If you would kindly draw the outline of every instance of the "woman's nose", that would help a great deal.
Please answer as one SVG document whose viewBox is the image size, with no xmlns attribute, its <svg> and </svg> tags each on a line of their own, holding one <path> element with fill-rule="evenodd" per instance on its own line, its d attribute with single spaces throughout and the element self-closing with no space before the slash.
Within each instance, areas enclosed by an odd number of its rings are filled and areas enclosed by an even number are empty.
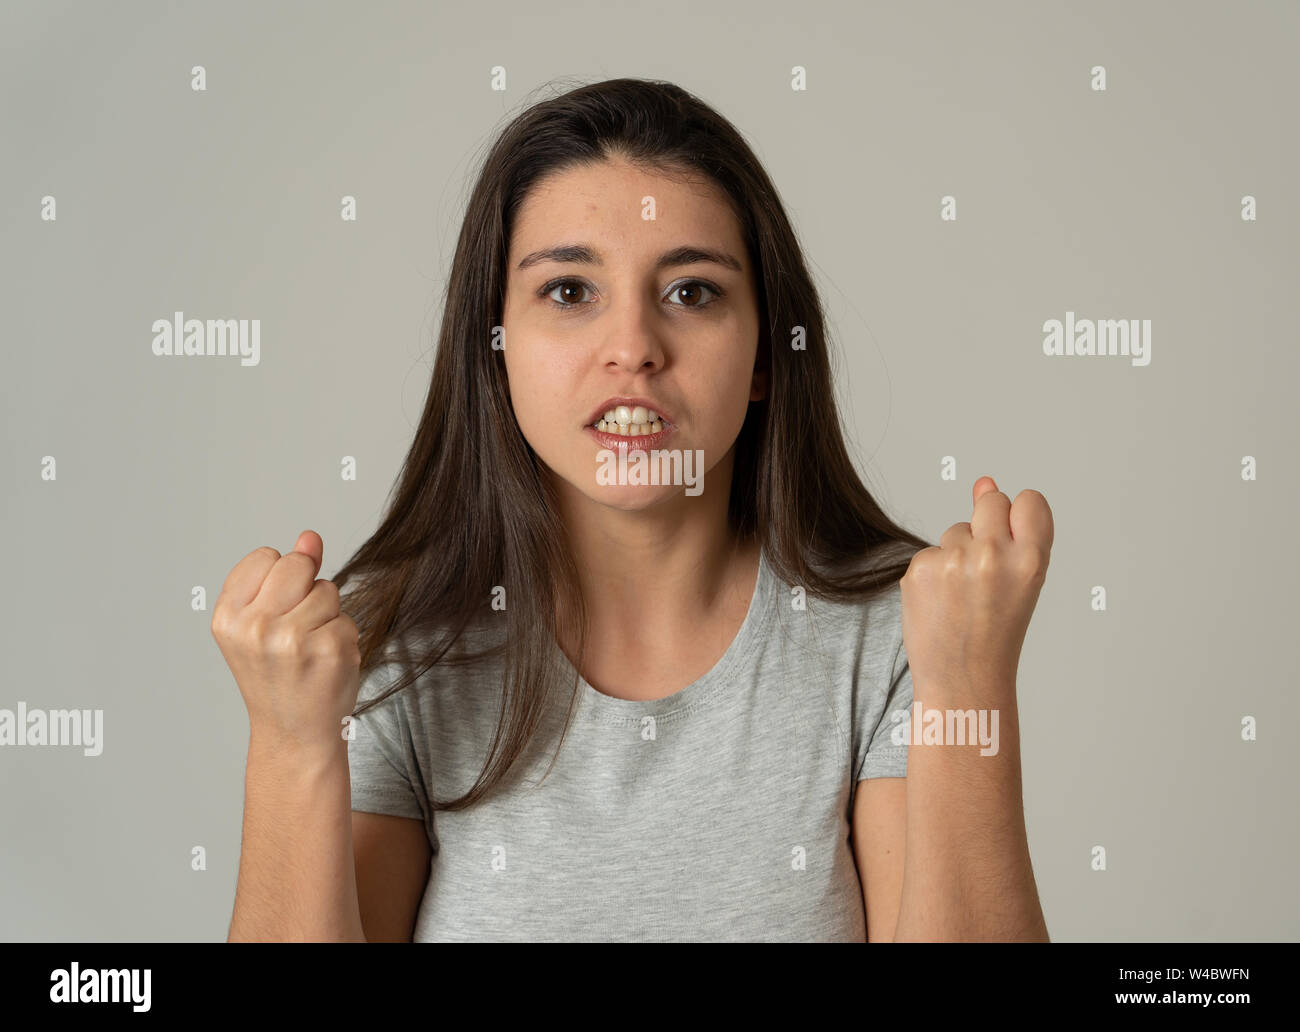
<svg viewBox="0 0 1300 1032">
<path fill-rule="evenodd" d="M 613 306 L 610 313 L 611 317 L 602 328 L 604 334 L 601 345 L 601 361 L 615 363 L 626 369 L 641 370 L 647 366 L 658 367 L 664 362 L 664 345 L 659 329 L 652 324 L 653 302 L 636 300 Z"/>
</svg>

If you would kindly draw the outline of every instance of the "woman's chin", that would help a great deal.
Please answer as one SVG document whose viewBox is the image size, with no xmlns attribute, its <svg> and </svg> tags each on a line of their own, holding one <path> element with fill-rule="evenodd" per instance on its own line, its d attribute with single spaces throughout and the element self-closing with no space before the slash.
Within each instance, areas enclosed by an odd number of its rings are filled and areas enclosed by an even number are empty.
<svg viewBox="0 0 1300 1032">
<path fill-rule="evenodd" d="M 631 512 L 651 509 L 674 497 L 683 494 L 683 487 L 672 485 L 597 485 L 594 490 L 587 490 L 587 496 L 599 504 L 614 509 Z"/>
</svg>

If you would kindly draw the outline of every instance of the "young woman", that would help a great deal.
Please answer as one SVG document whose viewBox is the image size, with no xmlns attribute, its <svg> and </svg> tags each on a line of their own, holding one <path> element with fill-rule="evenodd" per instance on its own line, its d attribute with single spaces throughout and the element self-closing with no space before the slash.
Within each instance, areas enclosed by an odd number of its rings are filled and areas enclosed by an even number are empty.
<svg viewBox="0 0 1300 1032">
<path fill-rule="evenodd" d="M 1050 512 L 1035 491 L 1010 501 L 989 481 L 976 484 L 976 513 L 935 547 L 891 522 L 864 487 L 841 437 L 820 302 L 776 190 L 735 127 L 698 99 L 668 83 L 618 79 L 578 88 L 525 110 L 494 142 L 471 197 L 457 245 L 428 400 L 390 508 L 377 531 L 330 581 L 318 579 L 324 543 L 306 531 L 289 554 L 259 548 L 230 573 L 212 624 L 249 708 L 251 726 L 243 850 L 231 938 L 499 940 L 1046 938 L 1023 831 L 1014 704 L 1014 670 L 1050 548 Z M 937 702 L 990 704 L 1002 713 L 999 754 L 909 745 L 915 671 Z"/>
</svg>

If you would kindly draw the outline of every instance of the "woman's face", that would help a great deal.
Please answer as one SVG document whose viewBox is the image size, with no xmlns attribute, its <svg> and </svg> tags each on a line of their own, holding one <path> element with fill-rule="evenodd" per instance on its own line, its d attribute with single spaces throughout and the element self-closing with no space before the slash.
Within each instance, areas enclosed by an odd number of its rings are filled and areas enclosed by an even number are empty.
<svg viewBox="0 0 1300 1032">
<path fill-rule="evenodd" d="M 644 509 L 684 493 L 681 484 L 607 483 L 610 465 L 599 453 L 625 451 L 629 460 L 647 457 L 662 466 L 663 452 L 702 453 L 702 464 L 692 469 L 709 491 L 709 472 L 731 451 L 751 401 L 763 397 L 763 378 L 754 374 L 758 340 L 758 314 L 753 275 L 739 227 L 720 190 L 715 185 L 685 185 L 617 160 L 563 171 L 535 185 L 520 208 L 510 241 L 503 322 L 504 354 L 513 409 L 525 438 L 550 470 L 592 500 L 622 509 Z M 609 411 L 615 417 L 603 433 L 596 425 Z"/>
</svg>

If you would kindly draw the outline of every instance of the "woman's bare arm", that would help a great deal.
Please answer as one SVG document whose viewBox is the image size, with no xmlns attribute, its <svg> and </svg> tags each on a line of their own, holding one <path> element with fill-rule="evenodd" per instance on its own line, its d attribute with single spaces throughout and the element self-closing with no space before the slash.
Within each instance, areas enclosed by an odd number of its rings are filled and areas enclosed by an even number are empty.
<svg viewBox="0 0 1300 1032">
<path fill-rule="evenodd" d="M 228 941 L 366 941 L 360 913 L 353 851 L 349 769 L 346 739 L 314 752 L 280 740 L 263 740 L 251 738 L 247 763 L 243 835 L 236 896 Z"/>
<path fill-rule="evenodd" d="M 877 777 L 857 782 L 851 826 L 851 842 L 863 892 L 868 942 L 892 942 L 895 936 L 902 891 L 906 826 L 906 777 Z"/>
<path fill-rule="evenodd" d="M 1032 870 L 1023 810 L 1018 713 L 1014 704 L 1000 708 L 1000 741 L 997 755 L 981 755 L 980 744 L 955 745 L 909 744 L 906 781 L 906 826 L 902 889 L 894 941 L 1050 941 Z M 917 693 L 935 708 L 957 705 L 935 689 L 918 684 Z"/>
<path fill-rule="evenodd" d="M 422 821 L 414 818 L 354 811 L 352 815 L 352 834 L 361 919 L 368 942 L 412 942 L 419 907 L 428 882 L 432 850 Z"/>
</svg>

